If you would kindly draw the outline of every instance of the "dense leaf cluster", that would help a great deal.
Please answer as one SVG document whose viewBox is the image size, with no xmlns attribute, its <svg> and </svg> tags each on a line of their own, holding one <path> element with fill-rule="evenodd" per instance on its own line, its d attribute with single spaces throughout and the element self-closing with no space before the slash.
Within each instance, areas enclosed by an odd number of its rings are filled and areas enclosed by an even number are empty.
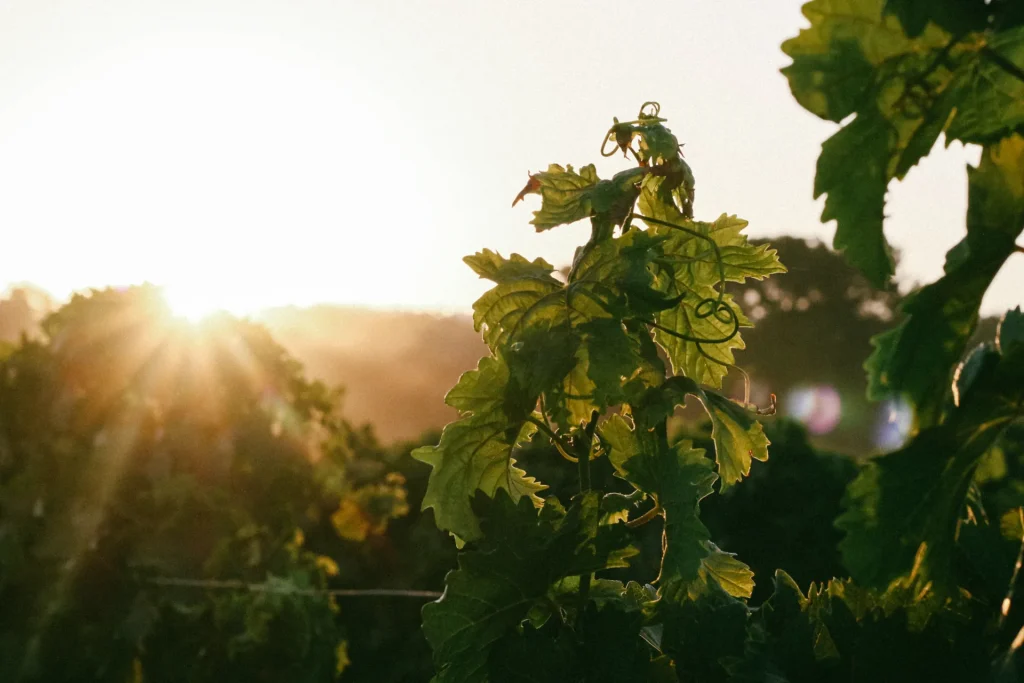
<svg viewBox="0 0 1024 683">
<path fill-rule="evenodd" d="M 727 284 L 784 271 L 771 248 L 749 243 L 742 231 L 747 222 L 725 214 L 711 223 L 693 220 L 694 178 L 655 104 L 647 103 L 635 121 L 615 124 L 607 137 L 638 164 L 603 181 L 592 167 L 554 166 L 532 177 L 520 196 L 539 193 L 543 201 L 533 220 L 538 231 L 589 217 L 594 230 L 563 281 L 546 262 L 484 251 L 465 260 L 479 274 L 496 284 L 476 302 L 474 320 L 491 352 L 449 392 L 445 400 L 463 416 L 445 429 L 437 446 L 418 449 L 413 455 L 433 466 L 424 505 L 434 509 L 437 523 L 467 545 L 442 599 L 424 609 L 424 630 L 434 649 L 439 681 L 503 680 L 512 675 L 510 652 L 543 651 L 554 667 L 534 680 L 642 680 L 675 676 L 671 649 L 655 644 L 661 632 L 695 601 L 715 600 L 745 621 L 753 583 L 750 568 L 716 546 L 699 518 L 699 502 L 713 492 L 715 481 L 728 488 L 749 473 L 752 460 L 766 460 L 768 442 L 751 406 L 737 403 L 716 391 L 742 345 L 739 328 L 750 324 L 724 289 Z M 556 496 L 541 497 L 546 486 L 517 466 L 515 454 L 537 440 L 548 443 L 579 472 L 580 491 L 565 510 Z M 646 586 L 595 578 L 595 573 L 623 566 L 634 553 L 634 529 L 658 517 L 665 521 L 659 575 Z M 712 423 L 713 459 L 687 441 L 669 442 L 666 421 L 690 397 L 698 399 Z M 591 460 L 605 457 L 632 493 L 597 491 L 591 485 Z"/>
<path fill-rule="evenodd" d="M 736 495 L 754 460 L 766 460 L 768 444 L 754 406 L 717 392 L 743 344 L 737 332 L 750 324 L 724 286 L 783 271 L 772 249 L 746 241 L 743 221 L 727 215 L 709 223 L 694 220 L 694 178 L 656 105 L 646 102 L 635 121 L 614 123 L 605 140 L 637 164 L 602 181 L 594 167 L 553 166 L 531 178 L 519 196 L 542 195 L 533 223 L 539 231 L 589 218 L 594 229 L 563 280 L 545 262 L 483 251 L 466 262 L 495 286 L 476 303 L 474 321 L 491 351 L 446 397 L 462 416 L 444 430 L 439 444 L 413 453 L 433 467 L 424 504 L 464 547 L 443 597 L 422 612 L 440 681 L 719 681 L 1016 680 L 1016 650 L 1024 640 L 1013 559 L 1024 537 L 1019 427 L 1024 411 L 1024 324 L 1018 309 L 1002 319 L 996 341 L 962 357 L 976 327 L 981 298 L 1024 227 L 1024 173 L 1022 16 L 1014 3 L 812 0 L 804 10 L 812 25 L 783 46 L 795 62 L 784 70 L 799 102 L 821 117 L 847 124 L 822 147 L 815 194 L 828 194 L 823 220 L 838 219 L 836 245 L 876 286 L 888 283 L 893 263 L 882 233 L 885 188 L 927 154 L 939 135 L 983 145 L 981 163 L 970 170 L 967 236 L 947 257 L 946 277 L 907 298 L 898 327 L 879 336 L 868 367 L 872 397 L 902 396 L 917 415 L 911 440 L 901 450 L 869 461 L 856 475 L 811 455 L 775 471 L 773 487 L 790 474 L 791 494 L 813 496 L 806 477 L 821 475 L 830 492 L 821 507 L 837 518 L 833 531 L 797 523 L 838 548 L 819 566 L 798 558 L 797 565 L 840 574 L 839 558 L 851 577 L 800 586 L 781 569 L 760 607 L 753 607 L 754 572 L 718 546 L 700 517 L 700 506 L 716 489 L 726 494 L 715 516 L 731 547 L 759 548 L 723 518 L 731 501 L 753 515 L 786 512 L 770 486 L 761 497 Z M 579 493 L 562 501 L 516 462 L 540 442 L 577 467 Z M 640 550 L 643 527 L 652 521 L 662 529 L 657 573 L 627 583 L 612 579 Z M 710 440 L 670 439 L 667 421 L 689 396 L 697 399 L 710 418 Z M 603 491 L 594 486 L 592 471 L 606 457 L 617 483 Z M 782 563 L 786 558 L 759 550 L 759 559 Z M 840 511 L 834 493 L 848 483 Z"/>
</svg>

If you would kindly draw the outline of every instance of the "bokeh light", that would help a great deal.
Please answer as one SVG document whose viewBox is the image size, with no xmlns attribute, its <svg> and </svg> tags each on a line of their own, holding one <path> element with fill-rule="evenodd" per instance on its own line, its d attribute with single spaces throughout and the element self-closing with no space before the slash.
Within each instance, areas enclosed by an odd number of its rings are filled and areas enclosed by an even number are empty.
<svg viewBox="0 0 1024 683">
<path fill-rule="evenodd" d="M 890 450 L 898 448 L 905 443 L 913 423 L 913 409 L 903 398 L 889 399 L 880 404 L 878 418 L 874 435 L 874 443 L 879 449 Z"/>
<path fill-rule="evenodd" d="M 830 385 L 822 384 L 820 385 L 795 387 L 788 395 L 786 399 L 786 413 L 804 424 L 812 434 L 817 435 L 827 434 L 834 430 L 840 421 L 842 412 L 842 403 L 838 391 Z"/>
</svg>

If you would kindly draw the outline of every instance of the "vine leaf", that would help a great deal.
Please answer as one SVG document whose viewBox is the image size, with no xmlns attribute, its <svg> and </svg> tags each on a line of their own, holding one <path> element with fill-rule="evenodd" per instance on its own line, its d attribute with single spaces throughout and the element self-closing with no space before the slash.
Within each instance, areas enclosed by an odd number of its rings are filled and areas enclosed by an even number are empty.
<svg viewBox="0 0 1024 683">
<path fill-rule="evenodd" d="M 870 101 L 876 78 L 876 69 L 886 63 L 896 63 L 905 56 L 943 47 L 948 34 L 933 26 L 917 39 L 908 38 L 895 17 L 882 17 L 883 0 L 813 0 L 803 5 L 802 12 L 812 25 L 782 44 L 782 51 L 793 59 L 793 63 L 781 70 L 788 80 L 794 97 L 801 105 L 819 117 L 838 123 Z"/>
<path fill-rule="evenodd" d="M 507 365 L 492 357 L 486 357 L 481 359 L 476 370 L 465 372 L 454 387 L 445 396 L 445 403 L 463 414 L 471 413 L 480 414 L 498 413 L 504 411 L 506 400 L 506 394 L 504 390 L 509 381 L 509 369 Z"/>
<path fill-rule="evenodd" d="M 625 403 L 632 399 L 634 380 L 638 379 L 641 386 L 655 386 L 663 380 L 665 371 L 664 365 L 657 357 L 651 358 L 645 353 L 641 336 L 629 333 L 621 323 L 612 319 L 598 319 L 581 325 L 579 329 L 584 335 L 585 367 L 591 386 L 594 404 L 604 406 Z"/>
<path fill-rule="evenodd" d="M 948 137 L 966 142 L 982 143 L 991 142 L 1020 128 L 1024 123 L 1024 83 L 1018 74 L 1011 73 L 1007 66 L 1020 71 L 1024 70 L 1024 25 L 1013 29 L 999 32 L 986 39 L 984 48 L 958 71 L 950 96 L 956 102 L 956 113 L 946 132 Z"/>
<path fill-rule="evenodd" d="M 686 395 L 692 395 L 698 398 L 712 422 L 712 439 L 715 445 L 715 454 L 723 489 L 738 482 L 749 473 L 753 460 L 766 461 L 770 444 L 756 415 L 730 399 L 710 389 L 703 389 L 692 380 L 682 376 L 675 376 L 665 381 L 663 385 L 649 390 L 633 407 L 633 418 L 640 430 L 650 430 L 673 413 L 677 406 L 684 405 Z"/>
<path fill-rule="evenodd" d="M 918 623 L 920 605 L 907 601 L 901 591 L 878 592 L 865 590 L 848 581 L 833 580 L 825 584 L 811 584 L 805 595 L 793 579 L 782 570 L 775 573 L 775 592 L 752 617 L 743 661 L 734 663 L 730 670 L 739 681 L 766 680 L 765 671 L 772 672 L 773 680 L 801 681 L 958 680 L 986 680 L 990 678 L 991 658 L 988 645 L 975 624 L 953 614 L 941 624 L 936 621 Z"/>
<path fill-rule="evenodd" d="M 584 190 L 598 183 L 599 179 L 593 164 L 582 167 L 578 174 L 570 164 L 565 167 L 557 164 L 551 164 L 547 171 L 534 174 L 520 196 L 530 193 L 540 194 L 542 198 L 542 205 L 540 210 L 534 212 L 534 218 L 530 221 L 538 232 L 587 218 L 591 215 L 592 209 L 589 197 Z"/>
<path fill-rule="evenodd" d="M 856 117 L 823 144 L 815 179 L 814 196 L 827 195 L 822 221 L 837 220 L 834 244 L 876 287 L 886 287 L 894 271 L 892 253 L 883 233 L 885 193 L 891 179 L 901 178 L 931 149 L 959 102 L 953 95 L 956 76 L 946 65 L 951 37 L 932 23 L 915 38 L 907 37 L 895 16 L 883 16 L 883 0 L 814 0 L 803 7 L 804 13 L 812 24 L 782 46 L 794 62 L 783 70 L 796 100 L 809 111 L 825 119 L 838 122 L 855 113 Z"/>
<path fill-rule="evenodd" d="M 662 312 L 655 319 L 658 324 L 674 334 L 656 328 L 654 336 L 657 342 L 666 352 L 675 372 L 712 387 L 721 387 L 724 378 L 735 361 L 734 352 L 745 348 L 745 343 L 738 332 L 734 334 L 736 327 L 751 327 L 752 323 L 742 312 L 730 294 L 723 295 L 722 302 L 738 317 L 735 323 L 725 321 L 712 313 L 711 303 L 701 306 L 700 301 L 717 299 L 717 293 L 711 287 L 698 290 L 697 299 L 683 303 L 676 307 Z M 686 335 L 691 339 L 683 339 L 676 335 Z M 697 342 L 692 339 L 704 339 L 709 341 Z"/>
<path fill-rule="evenodd" d="M 748 474 L 753 460 L 767 461 L 769 441 L 765 435 L 761 424 L 757 421 L 752 413 L 721 394 L 710 390 L 704 390 L 698 396 L 712 421 L 712 433 L 723 490 L 740 481 Z"/>
<path fill-rule="evenodd" d="M 691 598 L 695 598 L 705 595 L 714 590 L 711 586 L 716 586 L 733 598 L 751 598 L 755 584 L 753 579 L 754 574 L 750 567 L 736 558 L 735 554 L 725 552 L 710 542 L 711 552 L 702 564 L 700 575 L 701 581 L 691 588 Z"/>
<path fill-rule="evenodd" d="M 948 31 L 980 31 L 987 28 L 991 9 L 986 2 L 935 2 L 931 0 L 886 0 L 884 10 L 887 15 L 892 15 L 898 18 L 906 34 L 911 37 L 916 37 L 922 34 L 930 21 Z"/>
<path fill-rule="evenodd" d="M 598 525 L 599 502 L 597 493 L 578 496 L 568 511 L 562 509 L 556 498 L 549 498 L 540 513 L 525 498 L 516 503 L 504 492 L 498 492 L 493 499 L 478 494 L 474 505 L 481 521 L 482 538 L 459 556 L 459 568 L 448 575 L 444 595 L 423 608 L 423 630 L 433 649 L 437 668 L 436 683 L 470 683 L 488 680 L 487 661 L 492 647 L 524 620 L 533 605 L 545 596 L 552 584 L 566 577 L 625 565 L 624 558 L 633 553 L 629 548 L 629 533 L 624 525 Z"/>
<path fill-rule="evenodd" d="M 620 416 L 613 416 L 601 426 L 601 436 L 610 446 L 610 459 L 618 474 L 640 490 L 655 496 L 665 513 L 665 543 L 659 580 L 663 594 L 671 600 L 679 600 L 705 593 L 712 582 L 734 597 L 749 597 L 753 591 L 752 572 L 732 556 L 717 549 L 710 541 L 710 534 L 699 518 L 699 501 L 712 493 L 716 477 L 703 450 L 693 448 L 691 442 L 683 441 L 671 447 L 661 445 L 647 433 L 638 433 Z"/>
<path fill-rule="evenodd" d="M 996 340 L 997 346 L 1001 353 L 1008 353 L 1016 348 L 1020 346 L 1024 346 L 1024 313 L 1022 313 L 1020 305 L 1007 312 L 1001 320 L 998 326 Z"/>
<path fill-rule="evenodd" d="M 716 477 L 703 450 L 691 448 L 688 442 L 664 452 L 648 441 L 646 445 L 621 416 L 614 416 L 601 427 L 601 435 L 611 446 L 610 456 L 612 464 L 620 475 L 641 491 L 656 496 L 665 513 L 665 546 L 659 579 L 665 593 L 685 593 L 689 584 L 697 580 L 704 560 L 709 554 L 710 533 L 699 519 L 699 501 L 712 493 Z"/>
<path fill-rule="evenodd" d="M 814 188 L 814 198 L 827 194 L 821 221 L 837 220 L 837 228 L 833 245 L 874 284 L 879 287 L 885 286 L 894 272 L 894 262 L 891 250 L 883 234 L 885 193 L 889 180 L 887 169 L 890 153 L 885 123 L 880 116 L 862 113 L 825 142 L 818 160 Z"/>
<path fill-rule="evenodd" d="M 423 509 L 433 508 L 438 528 L 449 531 L 465 541 L 476 540 L 480 535 L 479 525 L 471 507 L 471 498 L 477 490 L 492 496 L 503 489 L 515 500 L 523 498 L 539 505 L 542 501 L 536 494 L 547 487 L 516 466 L 512 453 L 518 434 L 503 417 L 495 419 L 493 413 L 461 419 L 446 426 L 438 445 L 421 447 L 412 451 L 412 457 L 432 466 L 432 470 L 422 505 Z"/>
<path fill-rule="evenodd" d="M 908 317 L 897 327 L 876 337 L 873 342 L 876 348 L 866 363 L 869 381 L 869 397 L 879 399 L 891 395 L 904 395 L 916 406 L 918 423 L 924 427 L 937 421 L 949 390 L 951 372 L 960 358 L 977 322 L 981 301 L 992 280 L 1015 248 L 1014 242 L 1024 225 L 1024 137 L 1014 136 L 984 149 L 979 167 L 968 169 L 968 196 L 967 237 L 947 254 L 946 275 L 907 298 L 900 308 Z"/>
<path fill-rule="evenodd" d="M 499 284 L 523 278 L 534 278 L 557 284 L 561 284 L 553 277 L 554 267 L 541 258 L 530 261 L 518 254 L 513 253 L 508 260 L 499 254 L 485 248 L 483 251 L 463 259 L 480 277 L 489 279 Z"/>
<path fill-rule="evenodd" d="M 565 167 L 552 163 L 546 171 L 531 175 L 529 181 L 517 197 L 513 205 L 528 194 L 540 194 L 542 198 L 541 210 L 535 211 L 531 222 L 539 232 L 587 218 L 592 218 L 595 242 L 610 238 L 615 225 L 621 225 L 631 209 L 639 193 L 637 186 L 649 171 L 644 168 L 628 169 L 617 174 L 611 180 L 600 180 L 593 164 L 582 167 L 578 174 L 570 164 Z"/>
<path fill-rule="evenodd" d="M 909 573 L 912 584 L 919 588 L 930 585 L 940 593 L 952 591 L 952 552 L 973 473 L 982 457 L 1009 423 L 1024 416 L 1024 349 L 1018 346 L 1004 355 L 987 350 L 987 358 L 977 363 L 960 387 L 959 405 L 949 412 L 941 424 L 921 431 L 905 448 L 872 461 L 850 485 L 844 501 L 845 511 L 835 524 L 848 533 L 840 545 L 844 562 L 856 581 L 883 589 L 894 579 Z"/>
<path fill-rule="evenodd" d="M 742 231 L 748 226 L 747 221 L 724 213 L 711 223 L 685 219 L 672 207 L 665 208 L 646 188 L 641 203 L 642 209 L 654 211 L 658 220 L 669 220 L 685 230 L 677 230 L 652 222 L 649 230 L 665 257 L 657 260 L 660 270 L 655 281 L 657 290 L 674 297 L 683 297 L 680 303 L 660 311 L 655 316 L 656 323 L 665 329 L 655 330 L 655 339 L 665 350 L 675 371 L 708 385 L 718 388 L 734 361 L 733 352 L 745 348 L 737 328 L 752 326 L 729 294 L 723 296 L 721 307 L 717 304 L 719 293 L 716 288 L 721 280 L 742 283 L 751 278 L 760 280 L 774 273 L 785 272 L 775 251 L 762 245 L 751 245 Z M 716 247 L 721 260 L 721 269 L 716 257 Z"/>
</svg>

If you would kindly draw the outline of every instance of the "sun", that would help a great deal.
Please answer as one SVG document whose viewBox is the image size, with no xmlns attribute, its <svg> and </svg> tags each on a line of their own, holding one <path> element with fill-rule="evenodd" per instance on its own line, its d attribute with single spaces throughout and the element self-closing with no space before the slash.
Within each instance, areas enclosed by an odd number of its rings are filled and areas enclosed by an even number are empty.
<svg viewBox="0 0 1024 683">
<path fill-rule="evenodd" d="M 204 292 L 190 287 L 176 286 L 164 286 L 163 295 L 173 314 L 195 324 L 219 312 L 232 312 L 225 309 L 210 292 Z"/>
</svg>

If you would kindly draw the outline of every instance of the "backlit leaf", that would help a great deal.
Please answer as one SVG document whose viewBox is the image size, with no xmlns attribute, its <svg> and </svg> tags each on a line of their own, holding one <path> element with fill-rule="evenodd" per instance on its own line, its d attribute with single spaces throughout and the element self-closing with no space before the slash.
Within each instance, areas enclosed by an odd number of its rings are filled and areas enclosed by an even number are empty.
<svg viewBox="0 0 1024 683">
<path fill-rule="evenodd" d="M 487 661 L 492 646 L 515 629 L 536 602 L 540 601 L 554 583 L 568 576 L 593 572 L 609 566 L 621 566 L 622 551 L 628 547 L 629 536 L 624 525 L 597 525 L 598 498 L 596 493 L 578 497 L 567 512 L 552 498 L 539 513 L 524 499 L 515 504 L 505 493 L 498 493 L 493 500 L 478 496 L 475 504 L 481 520 L 482 539 L 459 556 L 459 568 L 446 577 L 446 589 L 441 599 L 423 608 L 424 632 L 433 649 L 438 671 L 435 681 L 465 683 L 488 680 Z"/>
<path fill-rule="evenodd" d="M 897 327 L 873 339 L 876 349 L 865 365 L 869 374 L 869 396 L 876 399 L 901 393 L 916 405 L 919 424 L 925 426 L 935 421 L 948 393 L 951 375 L 975 327 L 982 298 L 989 285 L 1015 247 L 1014 241 L 1024 225 L 1024 138 L 1015 136 L 984 150 L 979 167 L 969 169 L 969 197 L 966 238 L 947 255 L 946 275 L 908 297 L 900 308 L 909 317 Z"/>
</svg>

